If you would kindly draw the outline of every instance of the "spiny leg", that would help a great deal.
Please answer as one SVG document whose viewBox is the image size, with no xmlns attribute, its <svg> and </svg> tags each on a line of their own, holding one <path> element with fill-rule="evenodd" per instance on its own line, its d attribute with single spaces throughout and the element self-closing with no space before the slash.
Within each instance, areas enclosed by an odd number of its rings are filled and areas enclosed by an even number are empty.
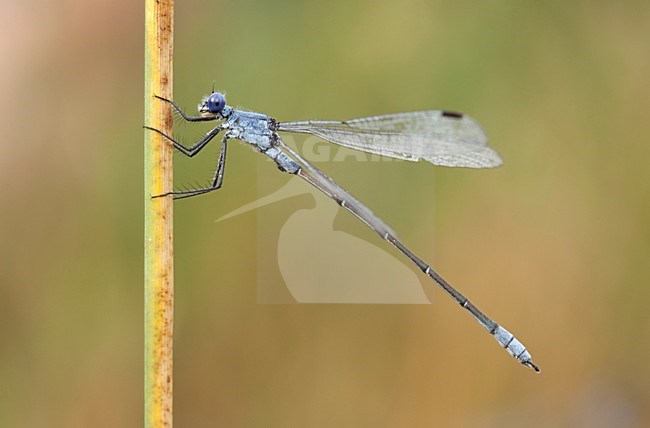
<svg viewBox="0 0 650 428">
<path fill-rule="evenodd" d="M 194 189 L 182 191 L 168 192 L 160 195 L 152 196 L 155 198 L 169 195 L 173 195 L 175 199 L 182 199 L 200 195 L 216 190 L 220 189 L 223 183 L 223 179 L 225 167 L 225 163 L 228 137 L 224 136 L 222 140 L 222 144 L 217 167 L 210 186 L 205 188 Z"/>
<path fill-rule="evenodd" d="M 172 105 L 176 111 L 180 114 L 183 119 L 190 122 L 210 121 L 217 120 L 216 116 L 209 117 L 201 116 L 188 116 L 180 107 L 176 102 L 154 94 L 155 97 L 159 99 Z"/>
<path fill-rule="evenodd" d="M 210 131 L 202 138 L 196 143 L 189 147 L 185 147 L 184 145 L 180 143 L 170 136 L 155 128 L 144 125 L 143 128 L 151 130 L 156 132 L 165 138 L 173 143 L 173 146 L 183 154 L 189 157 L 193 157 L 203 149 L 207 143 L 209 143 L 222 129 L 221 124 Z"/>
</svg>

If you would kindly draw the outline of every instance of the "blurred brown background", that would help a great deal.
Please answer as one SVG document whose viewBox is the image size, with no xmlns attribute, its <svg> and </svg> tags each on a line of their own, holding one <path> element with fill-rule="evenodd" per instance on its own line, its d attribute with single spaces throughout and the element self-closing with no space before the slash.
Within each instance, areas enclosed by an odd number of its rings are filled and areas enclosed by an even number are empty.
<svg viewBox="0 0 650 428">
<path fill-rule="evenodd" d="M 257 173 L 283 178 L 274 168 L 256 169 L 257 155 L 241 145 L 231 143 L 225 186 L 219 193 L 176 204 L 175 422 L 178 427 L 333 427 L 528 426 L 640 427 L 650 425 L 650 323 L 648 318 L 650 241 L 650 83 L 650 7 L 647 2 L 430 2 L 422 0 L 345 2 L 249 1 L 232 2 L 179 1 L 176 7 L 175 99 L 191 109 L 212 84 L 228 92 L 229 102 L 284 119 L 341 118 L 431 108 L 464 111 L 480 121 L 506 162 L 499 170 L 473 171 L 394 162 L 366 164 L 348 173 L 323 167 L 397 229 L 404 240 L 482 308 L 523 340 L 543 370 L 539 376 L 517 364 L 469 317 L 422 277 L 434 298 L 434 305 L 260 305 L 256 303 L 256 212 L 218 223 L 213 220 L 256 198 Z M 111 2 L 2 2 L 0 49 L 1 208 L 0 241 L 0 427 L 136 427 L 142 425 L 143 119 L 143 2 Z M 387 248 L 348 215 L 340 212 L 340 222 L 379 247 Z M 435 175 L 435 198 L 421 197 Z M 179 171 L 193 166 L 179 162 Z"/>
</svg>

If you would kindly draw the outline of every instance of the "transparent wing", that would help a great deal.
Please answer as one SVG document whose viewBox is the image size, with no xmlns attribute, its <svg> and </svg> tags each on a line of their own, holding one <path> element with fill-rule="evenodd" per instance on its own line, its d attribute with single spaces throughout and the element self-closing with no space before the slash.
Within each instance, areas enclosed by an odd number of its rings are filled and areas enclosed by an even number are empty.
<svg viewBox="0 0 650 428">
<path fill-rule="evenodd" d="M 365 152 L 411 161 L 418 161 L 422 159 L 437 165 L 479 168 L 487 168 L 500 166 L 502 161 L 498 153 L 487 145 L 487 137 L 480 125 L 473 119 L 466 115 L 439 110 L 431 110 L 392 114 L 341 121 L 333 121 L 313 120 L 278 123 L 277 130 L 281 131 L 311 134 L 336 144 Z"/>
</svg>

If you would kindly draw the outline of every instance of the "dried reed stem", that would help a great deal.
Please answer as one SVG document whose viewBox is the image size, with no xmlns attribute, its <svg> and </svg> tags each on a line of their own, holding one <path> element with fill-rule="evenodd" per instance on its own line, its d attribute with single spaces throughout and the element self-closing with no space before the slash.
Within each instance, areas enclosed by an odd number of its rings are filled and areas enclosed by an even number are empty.
<svg viewBox="0 0 650 428">
<path fill-rule="evenodd" d="M 171 196 L 152 199 L 152 195 L 161 194 L 171 190 L 173 185 L 173 147 L 156 133 L 145 129 L 144 135 L 145 163 L 144 167 L 145 251 L 145 379 L 144 398 L 145 428 L 171 427 L 173 419 L 173 287 L 173 202 Z M 172 134 L 172 118 L 169 105 L 154 98 L 153 94 L 172 99 L 173 19 L 173 0 L 146 0 L 145 23 L 145 123 L 168 134 Z"/>
</svg>

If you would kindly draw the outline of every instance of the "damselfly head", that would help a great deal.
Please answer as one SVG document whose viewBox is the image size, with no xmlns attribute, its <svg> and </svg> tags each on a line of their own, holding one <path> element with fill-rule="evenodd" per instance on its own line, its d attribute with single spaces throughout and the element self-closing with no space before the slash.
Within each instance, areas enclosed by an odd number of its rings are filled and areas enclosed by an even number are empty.
<svg viewBox="0 0 650 428">
<path fill-rule="evenodd" d="M 198 109 L 201 114 L 205 116 L 213 116 L 218 115 L 222 112 L 226 105 L 226 99 L 224 95 L 218 92 L 213 92 L 202 100 L 201 104 L 199 104 Z"/>
</svg>

